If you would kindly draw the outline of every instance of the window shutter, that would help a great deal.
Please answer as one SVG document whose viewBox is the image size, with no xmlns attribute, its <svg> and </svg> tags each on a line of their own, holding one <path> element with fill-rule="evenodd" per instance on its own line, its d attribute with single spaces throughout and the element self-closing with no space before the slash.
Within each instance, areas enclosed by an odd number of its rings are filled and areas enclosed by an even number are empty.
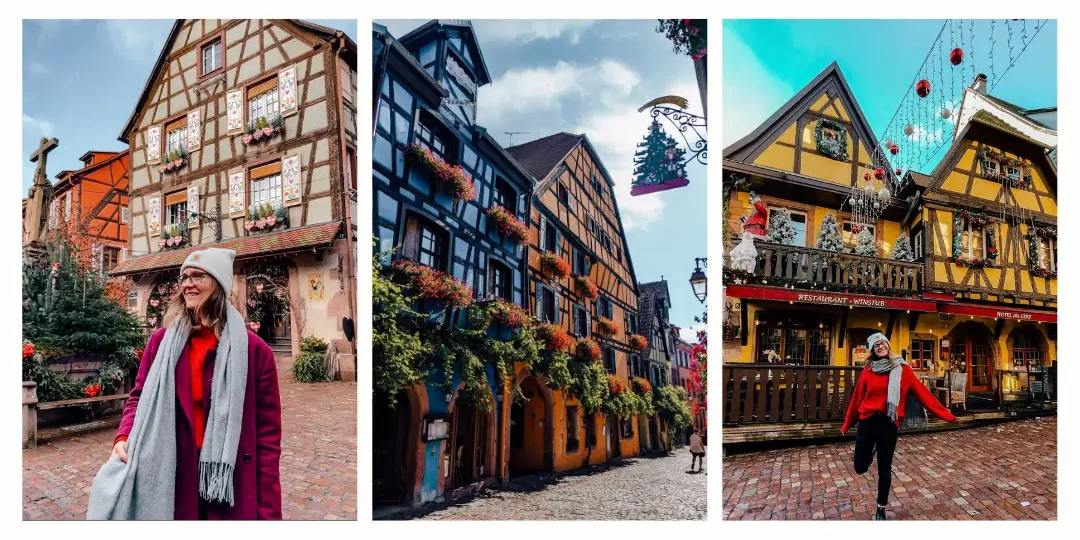
<svg viewBox="0 0 1080 540">
<path fill-rule="evenodd" d="M 585 335 L 587 337 L 591 335 L 592 322 L 591 318 L 591 314 L 587 310 L 583 310 L 585 314 L 586 318 Z"/>
<path fill-rule="evenodd" d="M 560 295 L 557 291 L 553 290 L 554 302 L 554 309 L 553 320 L 555 324 L 560 324 L 561 320 L 561 299 Z"/>
<path fill-rule="evenodd" d="M 148 203 L 148 209 L 147 213 L 148 217 L 148 225 L 149 233 L 152 237 L 161 234 L 161 198 L 159 196 L 149 198 Z"/>
<path fill-rule="evenodd" d="M 286 116 L 297 112 L 298 108 L 295 65 L 283 69 L 278 73 L 279 103 L 279 111 L 282 116 Z"/>
<path fill-rule="evenodd" d="M 419 221 L 415 218 L 409 218 L 407 221 L 405 235 L 402 248 L 402 255 L 407 258 L 415 260 L 419 258 L 419 249 L 421 230 Z"/>
<path fill-rule="evenodd" d="M 200 210 L 200 204 L 199 183 L 193 183 L 187 187 L 187 223 L 189 228 L 199 227 L 200 224 L 198 214 Z"/>
<path fill-rule="evenodd" d="M 535 315 L 538 320 L 543 320 L 543 288 L 538 282 L 535 286 L 535 292 L 534 296 L 535 306 Z"/>
<path fill-rule="evenodd" d="M 65 221 L 70 221 L 71 215 L 71 211 L 72 195 L 70 191 L 65 194 Z"/>
<path fill-rule="evenodd" d="M 49 209 L 48 222 L 50 227 L 54 229 L 57 225 L 58 219 L 58 210 L 59 204 L 57 199 L 53 198 L 53 199 L 50 203 Z"/>
<path fill-rule="evenodd" d="M 245 213 L 246 203 L 245 198 L 246 194 L 245 183 L 245 171 L 232 172 L 229 176 L 229 208 L 230 217 L 243 217 Z"/>
<path fill-rule="evenodd" d="M 560 231 L 556 229 L 555 231 L 556 235 L 556 249 L 555 253 L 560 256 L 563 254 L 562 235 Z"/>
<path fill-rule="evenodd" d="M 545 216 L 541 215 L 540 217 L 539 246 L 541 252 L 546 251 L 546 223 L 547 221 Z"/>
<path fill-rule="evenodd" d="M 146 136 L 146 143 L 147 161 L 152 163 L 161 159 L 161 126 L 152 126 L 148 128 Z"/>
<path fill-rule="evenodd" d="M 301 164 L 299 155 L 292 155 L 282 158 L 281 165 L 283 199 L 286 206 L 293 206 L 301 203 Z"/>
<path fill-rule="evenodd" d="M 201 112 L 197 109 L 187 113 L 187 149 L 189 152 L 197 150 L 201 147 Z"/>
<path fill-rule="evenodd" d="M 243 119 L 244 109 L 244 89 L 240 88 L 227 93 L 226 99 L 227 105 L 227 134 L 240 133 L 244 131 Z"/>
<path fill-rule="evenodd" d="M 576 211 L 576 200 L 573 194 L 569 192 L 569 188 L 568 191 L 568 205 L 570 210 L 572 211 Z"/>
</svg>

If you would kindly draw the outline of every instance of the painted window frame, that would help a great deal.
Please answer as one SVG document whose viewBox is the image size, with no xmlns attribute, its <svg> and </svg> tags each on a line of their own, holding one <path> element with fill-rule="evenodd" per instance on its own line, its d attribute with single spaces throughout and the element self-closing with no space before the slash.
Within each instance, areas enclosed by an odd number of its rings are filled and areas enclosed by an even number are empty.
<svg viewBox="0 0 1080 540">
<path fill-rule="evenodd" d="M 272 123 L 276 116 L 284 117 L 280 110 L 279 76 L 277 71 L 255 79 L 244 85 L 243 125 L 248 129 L 254 129 L 254 125 L 260 117 Z M 273 95 L 273 101 L 276 113 L 269 114 L 269 98 L 265 106 L 266 114 L 257 117 L 253 114 L 252 105 L 255 101 L 264 96 Z"/>
<path fill-rule="evenodd" d="M 500 260 L 493 257 L 489 257 L 487 263 L 488 282 L 492 296 L 502 299 L 513 304 L 513 273 L 511 267 Z"/>
<path fill-rule="evenodd" d="M 281 167 L 282 155 L 277 155 L 269 159 L 261 160 L 247 166 L 245 173 L 246 180 L 245 191 L 245 212 L 247 212 L 255 202 L 256 183 L 277 176 L 277 205 L 273 204 L 272 186 L 267 188 L 269 195 L 267 202 L 271 204 L 272 209 L 276 210 L 278 205 L 284 205 L 284 185 Z M 276 164 L 276 173 L 274 170 Z"/>
<path fill-rule="evenodd" d="M 382 172 L 396 178 L 405 178 L 405 170 L 406 166 L 405 151 L 414 140 L 417 123 L 417 97 L 403 84 L 388 73 L 384 77 L 376 112 L 375 131 L 372 144 L 372 164 Z M 389 166 L 376 159 L 375 149 L 380 138 L 390 147 Z M 398 103 L 397 94 L 401 90 L 410 96 L 410 107 L 408 111 Z M 399 115 L 405 119 L 408 125 L 404 129 L 404 141 L 400 141 L 398 135 L 402 128 L 398 125 Z M 384 103 L 388 114 L 385 127 L 380 123 L 384 109 Z M 244 112 L 246 116 L 246 99 Z"/>
<path fill-rule="evenodd" d="M 225 30 L 223 28 L 212 32 L 207 36 L 201 40 L 196 48 L 199 52 L 197 60 L 198 72 L 197 78 L 200 81 L 224 72 L 226 68 L 225 43 Z M 220 44 L 218 55 L 219 62 L 217 67 L 209 71 L 205 71 L 205 67 L 203 62 L 204 52 L 207 47 L 212 47 L 215 42 Z"/>
<path fill-rule="evenodd" d="M 166 159 L 170 154 L 170 135 L 182 130 L 182 134 L 179 138 L 180 147 L 173 149 L 186 154 L 188 151 L 188 112 L 186 111 L 168 119 L 161 124 L 161 148 L 160 155 L 162 159 Z"/>
<path fill-rule="evenodd" d="M 447 272 L 451 255 L 451 236 L 448 230 L 428 217 L 414 210 L 405 210 L 404 218 L 402 222 L 404 228 L 401 234 L 401 239 L 397 245 L 401 257 L 441 272 Z M 424 263 L 421 254 L 422 250 L 421 246 L 425 230 L 430 230 L 434 236 L 440 237 L 440 253 L 435 256 L 435 265 Z M 406 244 L 411 222 L 416 222 L 417 234 L 415 253 L 408 253 L 409 248 Z"/>
<path fill-rule="evenodd" d="M 783 209 L 788 211 L 789 215 L 793 217 L 797 215 L 801 216 L 803 220 L 803 242 L 801 246 L 797 242 L 794 247 L 809 247 L 810 240 L 809 219 L 809 211 L 804 208 L 799 208 L 777 203 L 770 203 L 767 207 L 770 217 L 773 210 Z"/>
</svg>

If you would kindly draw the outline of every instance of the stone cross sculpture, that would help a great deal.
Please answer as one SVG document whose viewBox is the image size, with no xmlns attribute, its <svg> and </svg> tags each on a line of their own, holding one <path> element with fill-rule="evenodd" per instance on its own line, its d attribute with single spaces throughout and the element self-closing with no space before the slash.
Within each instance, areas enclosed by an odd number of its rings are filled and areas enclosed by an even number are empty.
<svg viewBox="0 0 1080 540">
<path fill-rule="evenodd" d="M 58 146 L 58 139 L 54 138 L 50 139 L 42 138 L 38 149 L 31 154 L 30 161 L 38 164 L 35 172 L 34 183 L 29 192 L 23 228 L 27 235 L 25 244 L 41 243 L 45 240 L 48 224 L 48 210 L 52 197 L 52 185 L 47 176 L 46 170 L 47 154 Z"/>
</svg>

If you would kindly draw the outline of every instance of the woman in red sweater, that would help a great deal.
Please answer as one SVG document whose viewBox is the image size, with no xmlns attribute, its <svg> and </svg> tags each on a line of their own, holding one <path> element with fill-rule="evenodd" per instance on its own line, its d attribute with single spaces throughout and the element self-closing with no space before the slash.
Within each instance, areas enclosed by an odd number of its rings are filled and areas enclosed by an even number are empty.
<svg viewBox="0 0 1080 540">
<path fill-rule="evenodd" d="M 913 370 L 902 357 L 892 354 L 889 340 L 881 332 L 869 336 L 868 345 L 872 352 L 854 390 L 841 432 L 845 434 L 858 421 L 854 458 L 855 472 L 861 475 L 868 471 L 876 449 L 879 475 L 876 520 L 886 520 L 885 509 L 891 487 L 891 466 L 899 430 L 924 425 L 926 420 L 924 408 L 942 420 L 952 422 L 957 419 L 948 409 L 941 405 L 918 379 Z"/>
</svg>

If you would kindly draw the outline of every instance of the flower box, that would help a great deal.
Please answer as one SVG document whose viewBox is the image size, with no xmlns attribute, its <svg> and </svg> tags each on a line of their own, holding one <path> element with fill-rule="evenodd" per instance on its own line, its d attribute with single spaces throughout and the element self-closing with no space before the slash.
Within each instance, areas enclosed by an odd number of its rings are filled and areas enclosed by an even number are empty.
<svg viewBox="0 0 1080 540">
<path fill-rule="evenodd" d="M 443 301 L 450 308 L 465 308 L 472 302 L 472 291 L 468 286 L 455 280 L 452 276 L 408 260 L 400 260 L 394 263 L 394 268 L 405 275 L 414 287 L 417 297 Z"/>
<path fill-rule="evenodd" d="M 288 228 L 288 214 L 287 210 L 280 202 L 277 207 L 273 207 L 268 203 L 260 205 L 253 205 L 248 209 L 247 218 L 244 224 L 244 228 L 250 233 L 253 231 L 264 232 L 271 231 L 277 227 Z"/>
<path fill-rule="evenodd" d="M 638 352 L 644 352 L 648 347 L 648 343 L 647 339 L 643 336 L 639 334 L 633 334 L 628 337 L 628 343 L 631 348 Z"/>
<path fill-rule="evenodd" d="M 617 375 L 609 374 L 607 375 L 608 379 L 609 391 L 613 396 L 621 394 L 626 389 L 624 384 L 621 379 L 616 376 Z"/>
<path fill-rule="evenodd" d="M 631 382 L 632 387 L 633 391 L 641 395 L 646 395 L 651 394 L 652 390 L 651 383 L 647 380 L 643 378 L 639 377 L 634 377 Z"/>
<path fill-rule="evenodd" d="M 242 143 L 246 146 L 250 145 L 254 142 L 267 142 L 277 134 L 283 132 L 283 123 L 281 115 L 278 115 L 271 119 L 265 117 L 261 117 L 255 120 L 250 123 L 241 139 Z"/>
<path fill-rule="evenodd" d="M 549 252 L 545 252 L 540 255 L 540 266 L 541 272 L 550 278 L 559 279 L 564 279 L 570 276 L 570 267 L 568 263 L 553 253 Z"/>
<path fill-rule="evenodd" d="M 599 289 L 591 280 L 588 276 L 575 276 L 574 280 L 575 288 L 582 297 L 595 301 L 599 298 Z"/>
<path fill-rule="evenodd" d="M 515 217 L 507 210 L 500 206 L 496 205 L 491 207 L 485 212 L 494 223 L 499 232 L 506 237 L 511 239 L 516 243 L 520 245 L 528 238 L 528 228 L 524 221 L 520 220 Z"/>
<path fill-rule="evenodd" d="M 465 170 L 459 165 L 452 166 L 423 146 L 415 144 L 409 146 L 407 156 L 412 164 L 422 167 L 433 176 L 440 190 L 458 201 L 470 201 L 475 199 L 476 195 L 475 187 L 471 178 Z"/>
<path fill-rule="evenodd" d="M 524 308 L 500 298 L 495 301 L 491 307 L 491 315 L 493 320 L 511 329 L 517 329 L 522 327 L 529 322 L 529 314 Z"/>
<path fill-rule="evenodd" d="M 585 338 L 578 341 L 576 345 L 576 353 L 578 358 L 584 361 L 596 363 L 600 361 L 601 357 L 601 350 L 598 344 L 591 339 Z"/>
<path fill-rule="evenodd" d="M 614 337 L 618 335 L 619 329 L 617 325 L 612 320 L 600 317 L 595 317 L 599 332 L 608 336 Z"/>
<path fill-rule="evenodd" d="M 570 347 L 573 343 L 572 338 L 561 327 L 551 324 L 542 324 L 536 328 L 536 335 L 539 340 L 545 343 L 545 349 L 549 351 L 564 351 Z"/>
</svg>

